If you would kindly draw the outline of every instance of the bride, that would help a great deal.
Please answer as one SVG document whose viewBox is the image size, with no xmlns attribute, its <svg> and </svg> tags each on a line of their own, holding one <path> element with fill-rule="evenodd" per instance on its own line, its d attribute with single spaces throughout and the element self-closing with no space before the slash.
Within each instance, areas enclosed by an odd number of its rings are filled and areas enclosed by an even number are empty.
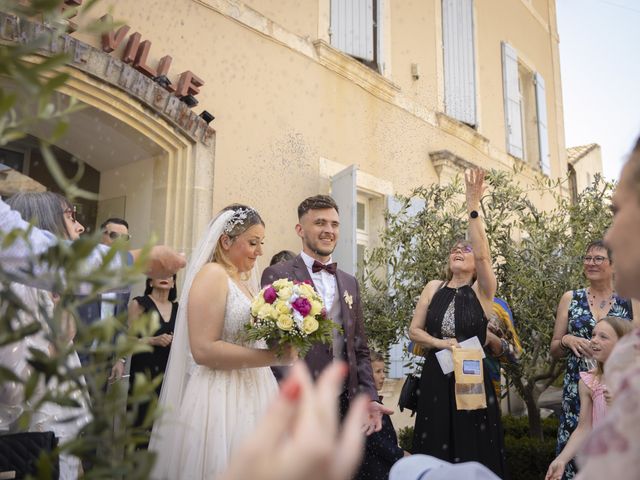
<svg viewBox="0 0 640 480">
<path fill-rule="evenodd" d="M 152 478 L 212 479 L 225 468 L 230 454 L 247 435 L 252 432 L 261 416 L 277 392 L 277 383 L 269 366 L 291 364 L 296 356 L 291 348 L 279 357 L 261 341 L 252 344 L 242 341 L 243 326 L 249 320 L 250 302 L 259 289 L 256 260 L 261 255 L 265 229 L 264 223 L 258 213 L 250 207 L 234 204 L 222 210 L 211 222 L 188 264 L 177 316 L 173 341 L 159 402 L 161 416 L 154 426 L 149 448 L 158 454 Z"/>
</svg>

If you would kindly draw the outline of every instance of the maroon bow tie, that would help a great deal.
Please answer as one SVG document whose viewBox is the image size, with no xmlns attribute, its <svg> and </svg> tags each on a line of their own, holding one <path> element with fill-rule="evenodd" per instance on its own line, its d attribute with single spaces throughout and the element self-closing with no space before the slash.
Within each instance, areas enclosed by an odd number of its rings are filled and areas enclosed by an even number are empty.
<svg viewBox="0 0 640 480">
<path fill-rule="evenodd" d="M 319 272 L 322 270 L 324 270 L 330 274 L 335 275 L 337 270 L 337 263 L 323 264 L 315 260 L 312 266 L 312 272 L 315 273 Z"/>
</svg>

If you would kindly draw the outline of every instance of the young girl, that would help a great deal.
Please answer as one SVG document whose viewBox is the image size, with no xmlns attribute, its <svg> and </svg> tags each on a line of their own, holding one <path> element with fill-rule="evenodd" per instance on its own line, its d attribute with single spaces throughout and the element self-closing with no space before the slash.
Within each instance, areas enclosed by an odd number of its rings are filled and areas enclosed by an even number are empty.
<svg viewBox="0 0 640 480">
<path fill-rule="evenodd" d="M 606 386 L 602 382 L 603 366 L 618 340 L 632 330 L 632 322 L 623 318 L 608 316 L 600 320 L 594 327 L 590 344 L 593 357 L 597 362 L 597 368 L 588 372 L 581 372 L 579 381 L 580 413 L 578 426 L 572 434 L 563 450 L 549 466 L 545 480 L 561 480 L 566 464 L 573 458 L 593 427 L 604 417 L 609 399 Z"/>
</svg>

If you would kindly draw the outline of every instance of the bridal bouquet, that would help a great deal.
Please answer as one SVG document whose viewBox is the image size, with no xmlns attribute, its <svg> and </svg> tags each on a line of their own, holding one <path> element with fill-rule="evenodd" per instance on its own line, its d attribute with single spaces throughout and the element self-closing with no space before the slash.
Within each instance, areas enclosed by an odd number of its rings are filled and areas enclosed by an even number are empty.
<svg viewBox="0 0 640 480">
<path fill-rule="evenodd" d="M 279 279 L 261 290 L 251 303 L 251 320 L 245 327 L 248 340 L 253 341 L 264 339 L 270 345 L 282 346 L 289 343 L 298 350 L 300 356 L 304 356 L 315 342 L 330 343 L 332 339 L 332 330 L 340 327 L 328 318 L 321 298 L 310 284 L 291 281 L 287 279 Z"/>
</svg>

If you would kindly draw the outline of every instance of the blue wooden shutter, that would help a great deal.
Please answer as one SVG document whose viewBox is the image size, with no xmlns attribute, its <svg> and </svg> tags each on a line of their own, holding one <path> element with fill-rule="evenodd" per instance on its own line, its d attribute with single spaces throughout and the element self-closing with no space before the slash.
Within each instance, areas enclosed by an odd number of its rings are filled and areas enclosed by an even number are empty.
<svg viewBox="0 0 640 480">
<path fill-rule="evenodd" d="M 445 113 L 451 117 L 473 126 L 477 125 L 476 112 L 475 52 L 474 46 L 473 0 L 442 0 L 442 23 L 445 95 Z"/>
<path fill-rule="evenodd" d="M 331 0 L 331 44 L 343 52 L 367 61 L 374 61 L 373 25 L 373 0 Z"/>
<path fill-rule="evenodd" d="M 503 41 L 502 46 L 503 74 L 504 102 L 507 148 L 507 152 L 512 155 L 521 159 L 523 158 L 523 141 L 519 83 L 518 62 L 517 51 L 507 43 Z"/>
<path fill-rule="evenodd" d="M 534 76 L 536 94 L 537 120 L 539 145 L 540 159 L 540 165 L 542 172 L 546 175 L 550 175 L 550 156 L 548 132 L 547 121 L 547 110 L 546 103 L 545 86 L 543 78 L 537 71 Z"/>
<path fill-rule="evenodd" d="M 331 194 L 338 206 L 340 217 L 340 225 L 338 242 L 332 257 L 334 261 L 337 261 L 340 269 L 355 276 L 357 268 L 357 255 L 356 234 L 357 218 L 356 193 L 357 167 L 352 165 L 339 172 L 331 178 Z"/>
<path fill-rule="evenodd" d="M 402 378 L 408 373 L 414 371 L 413 366 L 406 366 L 410 361 L 412 356 L 405 353 L 406 348 L 409 343 L 408 335 L 404 335 L 396 344 L 390 346 L 389 351 L 389 378 Z M 412 199 L 406 210 L 406 215 L 409 217 L 417 215 L 425 206 L 424 200 L 419 198 L 412 198 Z M 387 208 L 391 214 L 398 214 L 401 210 L 403 203 L 393 196 L 387 196 Z M 411 318 L 405 320 L 407 333 Z M 391 295 L 394 292 L 390 291 Z"/>
<path fill-rule="evenodd" d="M 373 0 L 376 1 L 377 9 L 376 8 L 377 15 L 375 29 L 377 33 L 377 37 L 376 50 L 375 55 L 379 73 L 384 75 L 386 68 L 384 60 L 383 39 L 383 34 L 384 30 L 383 25 L 383 18 L 384 14 L 383 9 L 384 7 L 383 0 Z"/>
</svg>

